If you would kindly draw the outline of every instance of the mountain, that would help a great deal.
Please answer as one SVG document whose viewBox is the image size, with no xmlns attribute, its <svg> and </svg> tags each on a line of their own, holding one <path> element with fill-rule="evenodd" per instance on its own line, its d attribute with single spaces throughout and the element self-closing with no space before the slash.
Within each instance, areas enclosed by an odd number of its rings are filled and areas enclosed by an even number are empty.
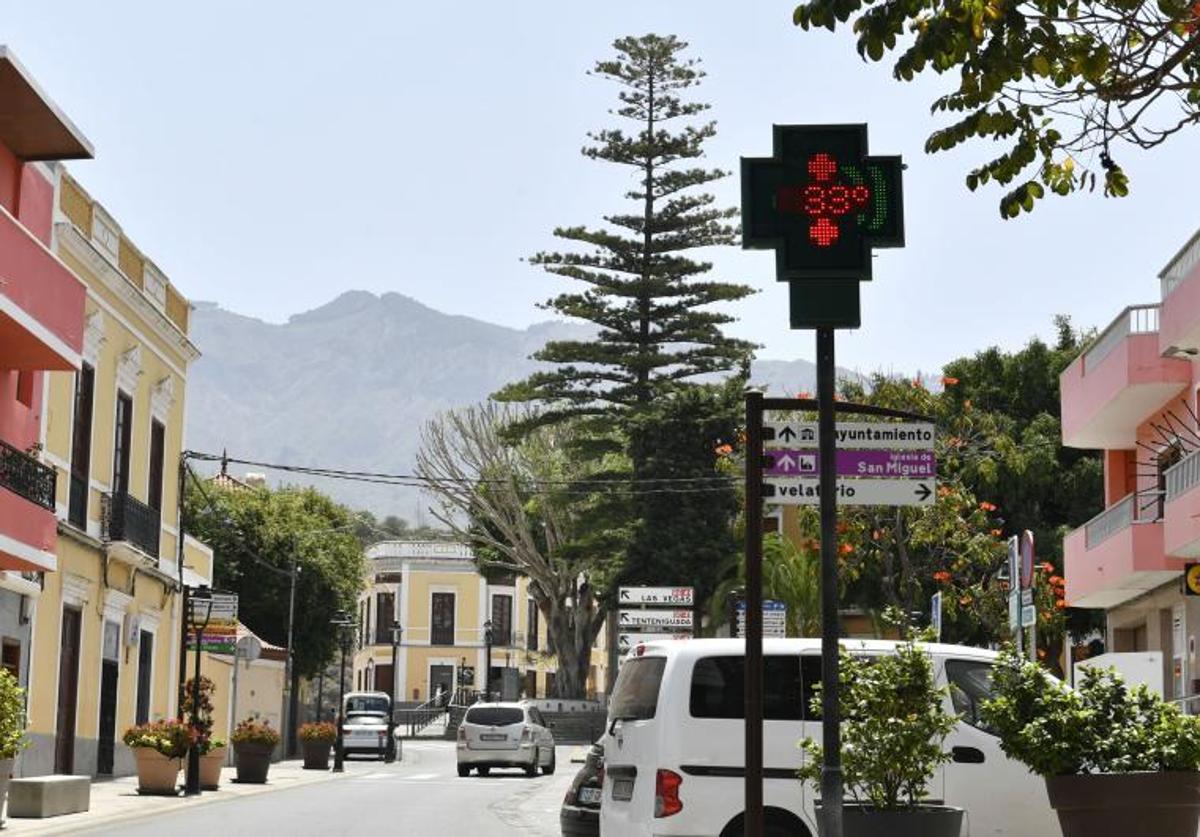
<svg viewBox="0 0 1200 837">
<path fill-rule="evenodd" d="M 591 327 L 567 322 L 543 322 L 522 330 L 439 312 L 403 295 L 351 291 L 316 309 L 292 317 L 284 324 L 273 324 L 227 311 L 212 303 L 197 303 L 190 335 L 203 353 L 190 372 L 187 402 L 188 446 L 193 450 L 254 461 L 391 473 L 411 473 L 422 423 L 440 411 L 479 402 L 506 383 L 523 377 L 539 366 L 528 357 L 550 339 L 586 339 Z M 428 501 L 412 489 L 363 483 L 314 480 L 272 471 L 267 477 L 273 482 L 313 483 L 348 505 L 419 522 Z M 756 361 L 751 377 L 779 394 L 815 389 L 815 370 L 811 361 Z M 234 476 L 259 467 L 231 466 Z"/>
</svg>

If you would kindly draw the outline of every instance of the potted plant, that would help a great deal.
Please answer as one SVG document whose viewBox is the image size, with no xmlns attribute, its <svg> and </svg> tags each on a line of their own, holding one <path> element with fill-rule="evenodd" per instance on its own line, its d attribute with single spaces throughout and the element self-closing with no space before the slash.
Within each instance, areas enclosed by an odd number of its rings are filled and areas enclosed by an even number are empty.
<svg viewBox="0 0 1200 837">
<path fill-rule="evenodd" d="M 237 776 L 236 780 L 240 783 L 265 783 L 274 749 L 280 740 L 280 735 L 266 722 L 251 717 L 239 723 L 231 736 L 234 751 Z"/>
<path fill-rule="evenodd" d="M 9 782 L 11 778 L 14 762 L 19 752 L 25 745 L 25 718 L 24 691 L 18 686 L 17 679 L 6 669 L 0 669 L 0 826 L 4 825 L 2 815 L 5 808 Z"/>
<path fill-rule="evenodd" d="M 304 759 L 304 769 L 327 770 L 329 766 L 330 750 L 336 739 L 336 726 L 328 721 L 302 724 L 297 732 L 302 744 Z"/>
<path fill-rule="evenodd" d="M 1195 837 L 1200 821 L 1200 719 L 1186 715 L 1142 685 L 1130 687 L 1112 669 L 1086 669 L 1077 688 L 1068 687 L 1007 647 L 993 672 L 993 699 L 981 706 L 982 717 L 999 739 L 1004 752 L 1044 778 L 1051 806 L 1056 810 L 1064 837 L 1107 837 L 1146 833 L 1144 826 L 1152 822 L 1154 837 Z"/>
<path fill-rule="evenodd" d="M 193 731 L 189 726 L 179 721 L 172 719 L 152 722 L 132 727 L 126 731 L 122 739 L 125 745 L 132 749 L 136 760 L 139 784 L 138 792 L 142 794 L 173 795 L 177 793 L 178 776 L 182 766 L 182 759 L 193 743 Z"/>
<path fill-rule="evenodd" d="M 911 636 L 895 648 L 895 653 L 869 658 L 842 653 L 839 669 L 842 760 L 847 797 L 843 817 L 845 837 L 960 837 L 963 809 L 923 802 L 928 784 L 939 766 L 951 759 L 942 744 L 958 720 L 945 709 L 946 689 L 935 685 L 932 660 Z M 806 757 L 798 776 L 820 789 L 822 746 L 811 739 L 804 739 L 800 745 Z M 812 703 L 819 714 L 820 695 Z"/>
<path fill-rule="evenodd" d="M 213 696 L 216 690 L 215 684 L 209 677 L 201 675 L 199 680 L 198 711 L 193 714 L 193 704 L 197 695 L 193 688 L 194 679 L 189 679 L 185 685 L 183 706 L 186 718 L 193 719 L 194 743 L 200 753 L 200 785 L 203 790 L 218 790 L 221 770 L 225 761 L 226 741 L 212 736 L 213 720 Z"/>
</svg>

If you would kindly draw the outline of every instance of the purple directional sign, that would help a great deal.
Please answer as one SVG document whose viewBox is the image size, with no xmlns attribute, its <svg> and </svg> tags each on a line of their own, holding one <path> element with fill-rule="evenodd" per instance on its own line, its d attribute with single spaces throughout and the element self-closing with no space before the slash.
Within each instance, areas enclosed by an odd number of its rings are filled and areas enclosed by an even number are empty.
<svg viewBox="0 0 1200 837">
<path fill-rule="evenodd" d="M 936 476 L 936 458 L 932 450 L 837 450 L 837 473 L 839 477 L 866 477 L 928 479 Z M 814 450 L 773 449 L 766 455 L 770 462 L 763 472 L 767 476 L 796 476 L 817 475 L 819 467 L 819 454 Z"/>
</svg>

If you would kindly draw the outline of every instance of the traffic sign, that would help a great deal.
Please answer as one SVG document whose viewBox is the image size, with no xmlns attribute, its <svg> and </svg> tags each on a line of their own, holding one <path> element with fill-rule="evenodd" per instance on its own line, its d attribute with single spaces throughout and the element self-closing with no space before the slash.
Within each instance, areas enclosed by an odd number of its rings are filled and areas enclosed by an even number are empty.
<svg viewBox="0 0 1200 837">
<path fill-rule="evenodd" d="M 837 450 L 837 476 L 858 477 L 936 478 L 936 461 L 933 450 Z M 812 450 L 782 448 L 771 451 L 765 458 L 764 474 L 768 476 L 784 476 L 817 475 L 820 461 L 818 453 Z"/>
<path fill-rule="evenodd" d="M 1009 537 L 1007 544 L 1007 554 L 1008 580 L 1011 590 L 1015 591 L 1019 588 L 1020 578 L 1020 562 L 1019 539 L 1016 535 Z"/>
<path fill-rule="evenodd" d="M 931 598 L 931 620 L 930 624 L 935 636 L 935 641 L 940 642 L 942 633 L 942 598 L 943 594 L 940 591 L 933 594 Z"/>
<path fill-rule="evenodd" d="M 640 643 L 654 641 L 691 639 L 691 633 L 672 633 L 657 632 L 653 633 L 619 633 L 618 638 L 618 650 L 623 653 Z"/>
<path fill-rule="evenodd" d="M 694 602 L 694 588 L 690 587 L 620 587 L 619 592 L 619 602 L 620 606 L 647 604 L 681 606 L 692 606 Z"/>
<path fill-rule="evenodd" d="M 1036 623 L 1036 607 L 1031 605 L 1022 607 L 1021 622 L 1021 628 L 1035 627 Z"/>
<path fill-rule="evenodd" d="M 1027 588 L 1020 591 L 1021 606 L 1025 607 L 1033 605 L 1033 590 Z"/>
<path fill-rule="evenodd" d="M 835 426 L 836 445 L 839 449 L 854 450 L 933 450 L 936 435 L 934 425 L 929 423 L 911 422 L 838 422 Z M 764 421 L 764 449 L 817 449 L 819 437 L 816 422 L 788 421 Z"/>
<path fill-rule="evenodd" d="M 632 609 L 621 609 L 619 613 L 619 628 L 680 628 L 691 630 L 693 626 L 693 614 L 691 610 L 679 609 L 646 609 L 642 610 Z"/>
<path fill-rule="evenodd" d="M 1008 600 L 1009 604 L 1009 621 L 1010 629 L 1015 633 L 1021 626 L 1022 608 L 1019 591 L 1014 589 L 1009 594 Z"/>
<path fill-rule="evenodd" d="M 786 638 L 786 604 L 776 600 L 763 600 L 762 607 L 762 619 L 763 637 L 768 638 Z M 737 607 L 736 630 L 736 637 L 745 638 L 746 614 L 746 605 L 744 601 L 739 601 Z"/>
<path fill-rule="evenodd" d="M 1030 530 L 1024 530 L 1020 537 L 1019 549 L 1020 553 L 1020 584 L 1022 588 L 1029 588 L 1033 585 L 1034 545 L 1034 536 Z"/>
<path fill-rule="evenodd" d="M 838 505 L 861 506 L 922 506 L 933 505 L 936 499 L 936 482 L 931 479 L 912 480 L 906 479 L 859 479 L 838 477 L 836 484 L 836 500 Z M 815 478 L 763 477 L 763 502 L 769 505 L 818 505 L 820 500 L 819 480 Z"/>
</svg>

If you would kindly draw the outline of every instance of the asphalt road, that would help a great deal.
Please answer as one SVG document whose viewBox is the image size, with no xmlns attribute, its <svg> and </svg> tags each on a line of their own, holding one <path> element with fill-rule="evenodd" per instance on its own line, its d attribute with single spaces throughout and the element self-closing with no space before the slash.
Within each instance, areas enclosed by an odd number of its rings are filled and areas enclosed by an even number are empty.
<svg viewBox="0 0 1200 837">
<path fill-rule="evenodd" d="M 454 743 L 437 741 L 404 742 L 404 761 L 391 765 L 362 761 L 347 762 L 347 775 L 325 782 L 238 799 L 221 800 L 170 816 L 158 816 L 89 831 L 85 833 L 144 837 L 213 837 L 305 835 L 353 835 L 400 834 L 413 837 L 455 837 L 462 834 L 489 837 L 559 837 L 558 807 L 578 766 L 570 762 L 572 747 L 558 747 L 556 775 L 529 778 L 520 770 L 493 770 L 488 778 L 457 776 Z"/>
</svg>

